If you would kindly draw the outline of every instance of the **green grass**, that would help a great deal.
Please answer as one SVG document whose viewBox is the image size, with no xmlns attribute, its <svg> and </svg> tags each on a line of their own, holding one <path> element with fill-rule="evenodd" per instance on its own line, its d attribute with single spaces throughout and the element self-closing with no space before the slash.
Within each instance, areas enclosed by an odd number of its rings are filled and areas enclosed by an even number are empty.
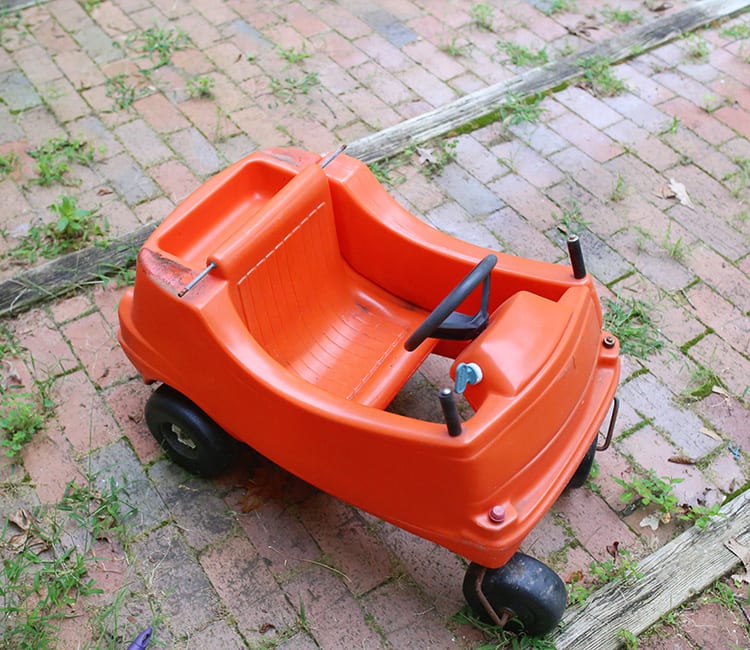
<svg viewBox="0 0 750 650">
<path fill-rule="evenodd" d="M 602 11 L 602 15 L 608 22 L 625 25 L 629 25 L 633 23 L 639 23 L 643 20 L 641 15 L 637 10 L 627 9 L 620 9 L 604 8 Z"/>
<path fill-rule="evenodd" d="M 460 625 L 469 625 L 484 633 L 485 643 L 475 648 L 475 650 L 556 650 L 553 642 L 548 636 L 543 638 L 533 637 L 513 633 L 496 626 L 485 623 L 478 618 L 466 607 L 453 615 L 453 620 Z"/>
<path fill-rule="evenodd" d="M 418 150 L 420 155 L 419 162 L 421 172 L 428 177 L 432 178 L 440 174 L 448 163 L 455 159 L 457 144 L 457 140 L 439 140 L 431 147 Z"/>
<path fill-rule="evenodd" d="M 291 64 L 296 64 L 312 56 L 312 54 L 308 52 L 304 46 L 299 50 L 293 47 L 288 48 L 284 48 L 277 46 L 276 50 L 284 60 Z"/>
<path fill-rule="evenodd" d="M 454 36 L 449 43 L 444 42 L 440 44 L 440 50 L 454 57 L 467 56 L 469 52 L 470 46 L 469 44 L 465 42 L 460 45 L 458 44 L 459 38 L 458 36 Z"/>
<path fill-rule="evenodd" d="M 488 31 L 493 31 L 494 12 L 495 10 L 492 5 L 480 3 L 480 4 L 473 4 L 470 10 L 470 15 L 474 24 L 481 29 Z"/>
<path fill-rule="evenodd" d="M 616 179 L 612 190 L 609 196 L 609 200 L 613 202 L 618 202 L 622 201 L 625 197 L 627 192 L 627 186 L 625 181 L 622 175 L 618 174 Z"/>
<path fill-rule="evenodd" d="M 688 384 L 681 394 L 684 399 L 695 401 L 701 400 L 713 393 L 714 389 L 718 387 L 725 388 L 724 384 L 718 375 L 711 369 L 699 364 L 693 371 Z"/>
<path fill-rule="evenodd" d="M 514 65 L 521 67 L 532 66 L 539 66 L 548 63 L 549 58 L 546 47 L 539 49 L 535 49 L 516 44 L 508 41 L 498 41 L 498 49 L 508 57 L 505 59 Z"/>
<path fill-rule="evenodd" d="M 190 42 L 188 35 L 180 28 L 175 29 L 161 26 L 155 23 L 153 27 L 138 31 L 127 38 L 126 44 L 144 56 L 150 58 L 154 64 L 151 70 L 167 65 L 175 52 L 186 48 Z"/>
<path fill-rule="evenodd" d="M 602 97 L 608 97 L 615 96 L 625 91 L 626 87 L 623 81 L 614 74 L 611 67 L 611 62 L 607 57 L 601 56 L 590 56 L 579 60 L 578 62 L 583 74 L 583 85 L 591 91 L 595 96 Z"/>
<path fill-rule="evenodd" d="M 208 98 L 212 97 L 215 84 L 215 80 L 211 77 L 203 75 L 197 75 L 187 80 L 187 91 L 190 97 L 195 98 Z"/>
<path fill-rule="evenodd" d="M 577 7 L 575 0 L 552 0 L 548 8 L 543 12 L 548 15 L 553 15 L 558 13 L 569 12 L 575 11 Z"/>
<path fill-rule="evenodd" d="M 516 125 L 528 122 L 533 123 L 538 122 L 545 110 L 541 105 L 543 97 L 540 93 L 530 97 L 524 98 L 514 93 L 508 93 L 504 102 L 498 109 L 499 115 L 503 123 L 511 125 Z"/>
<path fill-rule="evenodd" d="M 721 36 L 737 40 L 746 39 L 750 38 L 750 23 L 746 22 L 740 22 L 726 28 L 721 31 Z"/>
<path fill-rule="evenodd" d="M 89 564 L 97 559 L 92 555 L 93 541 L 99 539 L 115 540 L 125 535 L 127 521 L 136 511 L 122 499 L 122 489 L 112 482 L 105 484 L 103 489 L 94 488 L 96 477 L 89 477 L 86 483 L 79 485 L 72 482 L 66 487 L 65 494 L 59 504 L 19 510 L 8 516 L 4 529 L 6 543 L 1 547 L 0 586 L 0 647 L 4 650 L 51 650 L 57 647 L 59 623 L 75 614 L 82 599 L 102 593 L 88 573 Z M 92 615 L 94 628 L 100 618 L 109 617 L 113 609 L 122 607 L 119 592 L 112 602 L 97 612 L 93 601 L 85 601 L 86 608 Z M 110 633 L 100 635 L 95 647 L 99 650 L 124 647 L 121 639 Z M 86 535 L 75 534 L 76 544 L 71 542 L 72 535 L 62 536 L 63 532 L 81 531 Z"/>
<path fill-rule="evenodd" d="M 41 396 L 30 392 L 8 392 L 0 394 L 0 445 L 4 448 L 6 456 L 13 458 L 18 456 L 22 450 L 32 439 L 35 433 L 42 429 L 50 409 Z"/>
<path fill-rule="evenodd" d="M 368 165 L 370 170 L 381 184 L 393 186 L 402 183 L 406 180 L 406 176 L 394 173 L 397 168 L 407 163 L 414 152 L 414 150 L 410 148 L 399 154 L 393 157 L 375 162 Z"/>
<path fill-rule="evenodd" d="M 63 196 L 58 202 L 49 206 L 56 218 L 53 222 L 32 226 L 24 238 L 8 253 L 10 257 L 23 262 L 34 262 L 41 257 L 51 259 L 79 249 L 89 244 L 101 241 L 107 228 L 106 223 L 102 225 L 96 209 L 90 210 L 79 208 L 75 197 Z"/>
<path fill-rule="evenodd" d="M 702 36 L 698 34 L 690 34 L 684 38 L 686 45 L 686 51 L 689 58 L 695 62 L 704 62 L 708 61 L 710 55 L 711 49 L 709 42 Z"/>
<path fill-rule="evenodd" d="M 128 76 L 125 74 L 119 74 L 106 80 L 106 95 L 114 100 L 116 108 L 122 110 L 127 110 L 140 95 L 136 86 L 128 82 Z"/>
<path fill-rule="evenodd" d="M 86 140 L 71 138 L 67 136 L 59 136 L 46 139 L 38 148 L 27 152 L 36 162 L 36 176 L 31 182 L 44 186 L 60 183 L 66 185 L 77 185 L 80 181 L 70 177 L 69 172 L 72 164 L 81 164 L 88 165 L 93 162 L 93 150 Z"/>
<path fill-rule="evenodd" d="M 320 81 L 317 72 L 307 72 L 301 77 L 285 77 L 283 80 L 275 77 L 270 77 L 270 85 L 272 93 L 285 104 L 293 103 L 300 95 L 308 95 L 312 89 L 320 85 Z"/>
<path fill-rule="evenodd" d="M 0 154 L 0 180 L 14 171 L 18 168 L 19 160 L 17 155 L 14 151 L 10 151 L 4 154 Z"/>
<path fill-rule="evenodd" d="M 723 180 L 727 182 L 728 188 L 733 197 L 739 198 L 744 191 L 750 186 L 750 157 L 738 157 L 733 161 L 738 167 L 737 171 L 731 173 L 724 176 Z"/>
<path fill-rule="evenodd" d="M 610 331 L 619 339 L 622 353 L 631 355 L 637 358 L 645 359 L 650 355 L 662 349 L 664 343 L 651 317 L 651 307 L 644 302 L 636 298 L 615 301 L 608 299 L 604 299 L 604 328 Z"/>
<path fill-rule="evenodd" d="M 578 234 L 591 223 L 583 217 L 580 205 L 573 199 L 569 199 L 567 207 L 562 208 L 561 214 L 554 213 L 553 217 L 557 223 L 557 229 L 565 235 Z"/>
</svg>

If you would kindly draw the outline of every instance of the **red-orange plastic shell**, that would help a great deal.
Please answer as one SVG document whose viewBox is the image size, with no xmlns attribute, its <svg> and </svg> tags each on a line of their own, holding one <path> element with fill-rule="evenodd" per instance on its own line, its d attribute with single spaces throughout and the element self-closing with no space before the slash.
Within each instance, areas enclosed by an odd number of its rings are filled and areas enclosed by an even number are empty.
<svg viewBox="0 0 750 650">
<path fill-rule="evenodd" d="M 363 163 L 342 154 L 322 170 L 319 155 L 291 149 L 269 149 L 250 155 L 209 180 L 175 209 L 146 242 L 138 257 L 135 287 L 125 294 L 119 307 L 121 345 L 146 382 L 162 381 L 191 398 L 226 431 L 305 480 L 346 501 L 490 568 L 503 565 L 559 496 L 585 455 L 611 406 L 619 375 L 618 345 L 604 346 L 600 308 L 590 276 L 576 280 L 569 266 L 532 261 L 501 253 L 491 275 L 490 326 L 472 342 L 427 341 L 409 353 L 402 342 L 454 285 L 491 251 L 456 239 L 425 224 L 394 202 Z M 430 352 L 481 366 L 484 378 L 464 393 L 476 412 L 464 422 L 461 435 L 451 438 L 443 426 L 383 410 Z M 177 294 L 210 263 L 216 266 L 181 299 Z M 474 313 L 479 307 L 479 289 L 466 300 L 460 311 Z M 497 505 L 506 513 L 499 524 L 487 515 Z"/>
</svg>

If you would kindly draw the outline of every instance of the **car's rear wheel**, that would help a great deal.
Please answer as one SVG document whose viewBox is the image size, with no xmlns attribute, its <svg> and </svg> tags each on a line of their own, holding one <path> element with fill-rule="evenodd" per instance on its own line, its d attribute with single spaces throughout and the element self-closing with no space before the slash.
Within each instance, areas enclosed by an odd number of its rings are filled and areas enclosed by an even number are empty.
<svg viewBox="0 0 750 650">
<path fill-rule="evenodd" d="M 162 385 L 152 394 L 145 407 L 145 418 L 150 431 L 160 445 L 174 462 L 192 473 L 207 477 L 217 476 L 225 470 L 236 455 L 238 443 L 214 422 L 210 417 L 189 399 L 174 389 L 166 385 Z"/>
</svg>

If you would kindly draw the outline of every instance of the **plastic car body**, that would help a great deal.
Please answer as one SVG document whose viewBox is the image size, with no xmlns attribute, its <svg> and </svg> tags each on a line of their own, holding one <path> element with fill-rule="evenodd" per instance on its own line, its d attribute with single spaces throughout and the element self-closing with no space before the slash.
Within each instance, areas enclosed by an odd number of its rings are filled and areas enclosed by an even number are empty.
<svg viewBox="0 0 750 650">
<path fill-rule="evenodd" d="M 121 345 L 146 382 L 163 382 L 188 398 L 232 436 L 313 485 L 379 517 L 491 569 L 504 565 L 565 488 L 591 447 L 612 403 L 619 375 L 618 343 L 602 329 L 602 316 L 590 275 L 576 279 L 570 266 L 528 260 L 478 247 L 436 230 L 408 212 L 389 196 L 364 164 L 343 154 L 321 168 L 319 155 L 292 149 L 269 149 L 252 154 L 213 177 L 176 208 L 148 239 L 138 256 L 135 286 L 124 294 L 119 310 Z M 482 380 L 466 387 L 464 395 L 476 412 L 462 423 L 460 435 L 449 435 L 445 426 L 384 410 L 430 353 L 454 358 L 451 374 L 461 364 L 477 364 Z M 426 339 L 409 352 L 403 343 L 461 278 L 492 253 L 498 258 L 490 272 L 489 319 L 472 340 Z M 479 288 L 463 302 L 461 312 L 477 312 L 482 298 Z"/>
</svg>

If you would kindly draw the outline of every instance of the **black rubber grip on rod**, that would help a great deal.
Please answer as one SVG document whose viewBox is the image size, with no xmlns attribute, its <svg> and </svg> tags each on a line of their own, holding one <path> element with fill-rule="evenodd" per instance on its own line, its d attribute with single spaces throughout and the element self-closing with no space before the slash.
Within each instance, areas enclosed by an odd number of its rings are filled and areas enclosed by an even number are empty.
<svg viewBox="0 0 750 650">
<path fill-rule="evenodd" d="M 449 435 L 453 437 L 459 436 L 462 431 L 461 423 L 454 397 L 452 389 L 448 388 L 443 388 L 439 393 L 439 397 Z"/>
<path fill-rule="evenodd" d="M 581 246 L 579 237 L 576 235 L 570 235 L 567 240 L 568 249 L 571 265 L 573 270 L 573 274 L 576 279 L 580 279 L 586 277 L 586 269 Z"/>
</svg>

